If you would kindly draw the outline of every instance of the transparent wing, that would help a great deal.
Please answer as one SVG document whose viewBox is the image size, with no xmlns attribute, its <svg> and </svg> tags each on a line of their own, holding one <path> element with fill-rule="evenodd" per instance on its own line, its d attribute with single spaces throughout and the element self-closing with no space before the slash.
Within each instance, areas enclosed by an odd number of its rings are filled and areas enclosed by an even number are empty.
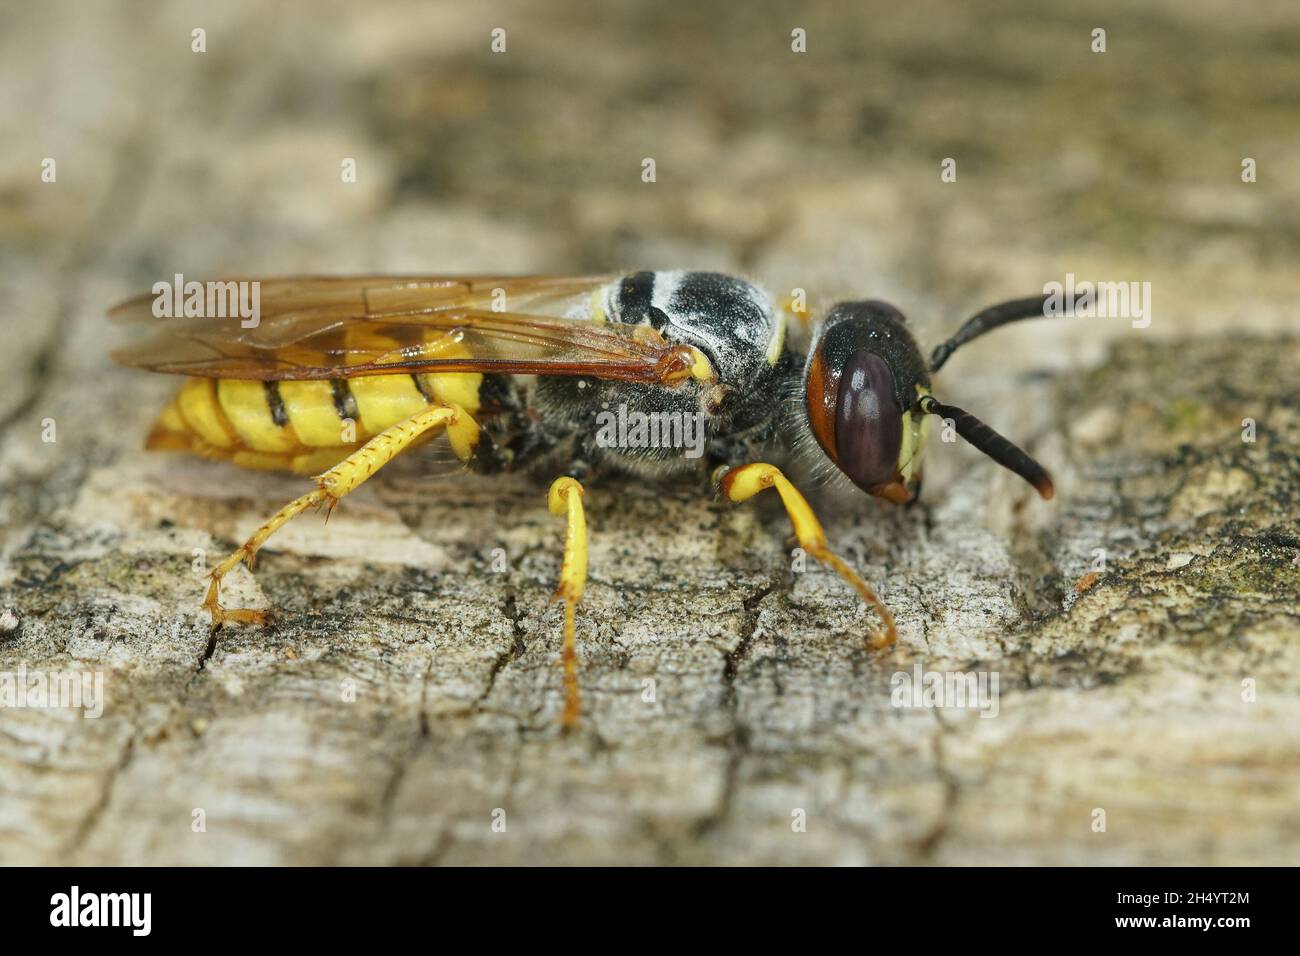
<svg viewBox="0 0 1300 956">
<path fill-rule="evenodd" d="M 159 330 L 152 336 L 113 354 L 123 364 L 168 373 L 253 380 L 328 379 L 363 375 L 434 372 L 497 372 L 513 374 L 576 375 L 670 384 L 688 377 L 694 358 L 687 348 L 671 345 L 652 329 L 563 317 L 584 305 L 613 276 L 456 277 L 373 277 L 260 279 L 258 324 L 245 329 L 238 314 L 223 318 L 157 318 L 154 313 L 154 295 L 137 297 L 109 311 L 116 321 L 149 322 Z"/>
<path fill-rule="evenodd" d="M 571 276 L 370 276 L 336 277 L 230 278 L 205 286 L 258 286 L 260 323 L 249 340 L 265 346 L 288 344 L 332 321 L 444 309 L 489 309 L 496 307 L 514 312 L 558 316 L 616 277 L 611 275 Z M 158 296 L 146 293 L 111 308 L 108 315 L 116 322 L 157 324 L 161 320 L 153 308 Z M 216 307 L 204 311 L 204 321 L 226 325 L 233 320 L 214 318 Z M 223 288 L 213 297 L 215 307 L 228 290 Z"/>
</svg>

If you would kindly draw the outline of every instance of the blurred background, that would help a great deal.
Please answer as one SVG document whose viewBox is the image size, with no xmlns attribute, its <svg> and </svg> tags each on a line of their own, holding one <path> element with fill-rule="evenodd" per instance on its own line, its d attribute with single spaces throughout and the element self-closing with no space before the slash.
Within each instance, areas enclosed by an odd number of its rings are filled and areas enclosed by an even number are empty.
<svg viewBox="0 0 1300 956">
<path fill-rule="evenodd" d="M 1252 488 L 1273 503 L 1248 512 L 1251 534 L 1278 522 L 1267 583 L 1219 570 L 1159 587 L 1221 602 L 1288 589 L 1295 481 L 1188 471 L 1209 497 L 1166 511 L 1176 490 L 1128 478 L 1169 472 L 1175 449 L 1234 441 L 1241 416 L 1290 407 L 1300 250 L 1300 7 L 1291 0 L 832 2 L 70 2 L 0 4 L 0 315 L 8 361 L 0 396 L 0 549 L 9 660 L 100 660 L 130 686 L 126 718 L 69 724 L 24 717 L 5 745 L 8 859 L 161 862 L 693 861 L 698 862 L 1256 862 L 1287 850 L 1272 835 L 1296 823 L 1280 743 L 1234 715 L 1239 659 L 1220 659 L 1154 714 L 1128 696 L 1133 673 L 1199 672 L 1186 647 L 1187 608 L 1115 622 L 1142 589 L 1098 590 L 1093 610 L 1051 623 L 1108 533 L 1114 557 L 1163 573 L 1171 549 L 1193 552 L 1223 530 L 1210 519 Z M 332 609 L 336 631 L 233 639 L 208 661 L 193 581 L 180 574 L 193 545 L 223 550 L 298 486 L 133 453 L 174 381 L 113 367 L 105 356 L 123 337 L 103 309 L 162 278 L 354 272 L 573 272 L 681 267 L 743 273 L 779 296 L 803 287 L 816 307 L 845 297 L 890 299 L 910 317 L 926 350 L 977 308 L 1076 277 L 1153 284 L 1153 322 L 1140 331 L 1122 319 L 1020 325 L 972 345 L 945 371 L 946 399 L 969 406 L 1055 465 L 1063 492 L 1058 511 L 1033 507 L 971 452 L 931 451 L 933 512 L 847 522 L 850 555 L 879 574 L 907 637 L 896 661 L 878 666 L 834 657 L 747 659 L 803 625 L 828 642 L 855 613 L 827 581 L 792 612 L 778 590 L 729 595 L 717 571 L 672 536 L 673 516 L 742 542 L 714 549 L 756 589 L 784 559 L 782 518 L 730 526 L 707 506 L 630 489 L 624 504 L 643 546 L 597 543 L 587 660 L 600 746 L 556 743 L 542 702 L 556 700 L 553 617 L 541 611 L 558 560 L 556 532 L 528 489 L 470 490 L 444 506 L 419 484 L 358 499 L 353 515 L 291 533 L 257 579 L 292 610 Z M 958 730 L 888 709 L 888 675 L 923 650 L 932 660 L 999 665 L 1050 698 Z M 642 661 L 707 689 L 666 724 L 619 723 L 617 687 L 635 696 Z M 167 783 L 181 767 L 228 816 L 227 839 L 176 847 L 159 821 L 200 799 Z M 552 816 L 525 841 L 488 846 L 473 822 L 514 786 Z M 730 616 L 688 639 L 678 605 L 646 606 L 626 582 L 652 576 L 672 595 L 715 594 Z M 498 535 L 525 556 L 517 605 L 537 615 L 501 620 L 516 593 L 463 572 Z M 301 711 L 360 667 L 381 701 L 353 725 L 332 705 Z M 1129 837 L 1088 843 L 1094 784 L 1129 812 Z M 431 649 L 395 618 L 430 592 L 421 614 L 463 619 Z M 818 835 L 787 846 L 790 800 L 838 806 Z M 643 612 L 648 651 L 615 624 Z M 1227 812 L 1245 801 L 1265 823 L 1245 828 Z M 46 418 L 59 422 L 57 455 L 37 437 Z M 1264 596 L 1250 614 L 1295 625 Z M 1239 607 L 1212 632 L 1241 640 Z M 1088 449 L 1119 462 L 1089 474 Z M 371 608 L 395 617 L 367 632 Z M 1132 729 L 1149 720 L 1150 751 Z M 1195 790 L 1201 816 L 1179 809 Z"/>
<path fill-rule="evenodd" d="M 1159 313 L 1152 334 L 1280 325 L 1291 294 L 1300 207 L 1300 32 L 1294 3 L 1197 0 L 1063 4 L 924 1 L 910 4 L 664 3 L 206 3 L 6 4 L 3 15 L 4 149 L 0 197 L 7 281 L 41 289 L 108 262 L 125 292 L 158 275 L 354 271 L 559 270 L 690 267 L 746 272 L 773 287 L 894 299 L 932 339 L 986 301 L 1033 290 L 1065 274 L 1152 281 Z M 31 173 L 47 155 L 58 160 L 58 188 L 29 189 Z M 1099 330 L 1086 329 L 1052 352 L 1085 348 Z M 1258 161 L 1258 183 L 1241 183 L 1242 158 Z M 957 183 L 940 182 L 940 161 L 957 160 Z M 357 183 L 341 182 L 342 158 L 357 159 Z M 205 29 L 207 53 L 191 52 L 191 30 Z M 1091 52 L 1094 28 L 1107 29 L 1106 53 Z M 656 160 L 657 182 L 641 182 L 643 158 Z M 506 52 L 490 52 L 492 29 L 505 29 Z M 791 52 L 793 29 L 806 30 L 806 54 Z M 21 335 L 39 338 L 46 323 L 26 320 Z"/>
</svg>

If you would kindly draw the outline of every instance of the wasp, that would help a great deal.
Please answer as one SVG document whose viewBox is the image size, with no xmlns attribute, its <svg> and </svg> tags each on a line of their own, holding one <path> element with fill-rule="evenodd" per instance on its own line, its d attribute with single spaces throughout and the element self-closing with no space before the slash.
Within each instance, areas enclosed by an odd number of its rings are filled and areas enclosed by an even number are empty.
<svg viewBox="0 0 1300 956">
<path fill-rule="evenodd" d="M 825 477 L 894 504 L 913 502 L 921 486 L 924 447 L 932 419 L 941 418 L 967 441 L 1051 499 L 1052 479 L 1030 456 L 969 413 L 934 397 L 931 377 L 959 347 L 1001 324 L 1045 315 L 1043 295 L 1001 303 L 971 317 L 925 361 L 901 311 L 876 300 L 840 302 L 817 325 L 805 355 L 786 342 L 789 312 L 749 281 L 706 271 L 644 271 L 622 276 L 416 276 L 308 277 L 255 280 L 261 308 L 256 322 L 198 316 L 164 319 L 151 336 L 113 354 L 122 364 L 186 377 L 150 431 L 145 447 L 185 451 L 238 466 L 313 475 L 314 488 L 280 509 L 212 571 L 203 603 L 215 631 L 228 622 L 263 624 L 268 612 L 220 603 L 222 579 L 241 562 L 249 563 L 279 527 L 310 508 L 329 510 L 397 456 L 439 435 L 467 468 L 486 474 L 519 471 L 554 477 L 546 494 L 550 512 L 566 520 L 565 549 L 555 598 L 564 601 L 562 651 L 565 697 L 561 722 L 573 727 L 580 715 L 575 617 L 587 577 L 586 481 L 614 470 L 662 481 L 696 479 L 735 503 L 774 488 L 804 552 L 831 568 L 873 608 L 881 623 L 866 641 L 873 650 L 889 646 L 897 638 L 893 617 L 868 584 L 830 548 L 818 517 L 785 472 Z M 614 408 L 659 421 L 695 423 L 702 439 L 694 449 L 679 441 L 608 440 L 608 417 Z M 147 294 L 111 309 L 114 318 L 159 323 Z"/>
</svg>

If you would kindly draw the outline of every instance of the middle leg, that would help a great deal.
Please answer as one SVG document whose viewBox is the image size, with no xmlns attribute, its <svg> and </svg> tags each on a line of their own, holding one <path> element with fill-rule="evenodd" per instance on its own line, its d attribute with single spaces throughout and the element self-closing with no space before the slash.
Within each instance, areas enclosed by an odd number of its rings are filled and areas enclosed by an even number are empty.
<svg viewBox="0 0 1300 956">
<path fill-rule="evenodd" d="M 582 596 L 587 574 L 587 538 L 585 516 L 582 501 L 584 490 L 581 484 L 573 477 L 561 477 L 553 482 L 548 492 L 548 507 L 553 515 L 567 517 L 566 543 L 559 585 L 553 597 L 565 601 L 562 660 L 564 671 L 565 701 L 561 722 L 567 730 L 577 726 L 581 710 L 578 683 L 575 626 L 576 607 Z"/>
</svg>

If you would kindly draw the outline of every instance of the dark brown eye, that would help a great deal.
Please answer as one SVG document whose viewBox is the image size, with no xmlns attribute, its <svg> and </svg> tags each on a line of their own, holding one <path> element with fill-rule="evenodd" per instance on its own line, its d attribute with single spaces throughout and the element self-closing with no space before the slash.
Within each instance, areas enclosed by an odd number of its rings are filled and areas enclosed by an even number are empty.
<svg viewBox="0 0 1300 956">
<path fill-rule="evenodd" d="M 894 375 L 885 360 L 873 352 L 863 350 L 853 353 L 845 364 L 840 376 L 835 411 L 835 441 L 839 466 L 854 483 L 865 489 L 890 482 L 895 476 L 902 438 L 902 411 L 897 405 Z"/>
<path fill-rule="evenodd" d="M 929 390 L 930 381 L 925 366 L 901 312 L 885 303 L 871 300 L 840 303 L 830 310 L 810 351 L 805 373 L 805 402 L 808 424 L 818 444 L 847 478 L 870 494 L 898 504 L 914 498 L 917 469 L 914 455 L 907 479 L 898 465 L 905 431 L 904 412 L 920 389 Z"/>
</svg>

